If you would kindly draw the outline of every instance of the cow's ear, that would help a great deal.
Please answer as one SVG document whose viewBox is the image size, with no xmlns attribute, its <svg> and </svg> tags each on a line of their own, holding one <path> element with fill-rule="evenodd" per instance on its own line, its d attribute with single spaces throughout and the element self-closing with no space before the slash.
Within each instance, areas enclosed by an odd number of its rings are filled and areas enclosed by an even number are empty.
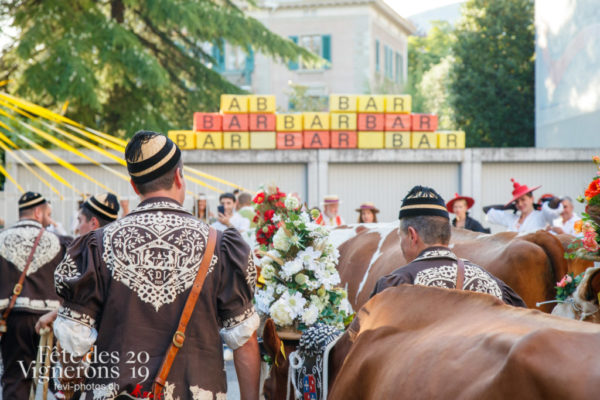
<svg viewBox="0 0 600 400">
<path fill-rule="evenodd" d="M 271 359 L 275 360 L 275 357 L 280 350 L 281 345 L 281 341 L 277 333 L 275 325 L 272 319 L 270 317 L 265 323 L 264 327 L 263 336 L 263 344 L 267 353 L 271 358 Z"/>
<path fill-rule="evenodd" d="M 594 273 L 589 279 L 589 281 L 587 293 L 587 300 L 594 301 L 592 300 L 599 301 L 598 295 L 600 292 L 600 269 Z"/>
</svg>

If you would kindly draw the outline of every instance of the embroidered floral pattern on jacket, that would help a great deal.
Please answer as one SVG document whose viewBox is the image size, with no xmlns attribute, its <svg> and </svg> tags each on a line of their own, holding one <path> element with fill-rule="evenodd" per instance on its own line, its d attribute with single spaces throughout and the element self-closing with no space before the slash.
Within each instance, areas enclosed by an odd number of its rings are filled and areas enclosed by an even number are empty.
<svg viewBox="0 0 600 400">
<path fill-rule="evenodd" d="M 427 286 L 431 286 L 454 289 L 456 285 L 457 275 L 457 264 L 447 265 L 425 269 L 417 273 L 414 280 L 414 284 Z M 502 292 L 497 282 L 487 273 L 483 270 L 477 267 L 469 265 L 465 265 L 465 279 L 463 289 L 493 295 L 502 300 Z"/>
<path fill-rule="evenodd" d="M 60 293 L 65 290 L 65 280 L 71 279 L 80 276 L 80 274 L 75 263 L 73 259 L 68 252 L 65 257 L 57 267 L 54 273 L 54 280 L 56 289 L 58 293 Z"/>
<path fill-rule="evenodd" d="M 0 256 L 17 267 L 18 270 L 22 272 L 24 268 L 36 238 L 41 228 L 41 224 L 29 220 L 25 221 L 21 221 L 10 228 L 0 233 Z M 27 276 L 33 274 L 40 268 L 55 258 L 61 250 L 60 242 L 57 236 L 49 232 L 44 232 L 41 238 L 32 261 L 27 272 Z"/>
<path fill-rule="evenodd" d="M 74 310 L 67 306 L 61 306 L 59 310 L 59 315 L 65 318 L 78 322 L 91 328 L 95 328 L 96 322 L 94 318 L 87 314 L 80 312 Z"/>
<path fill-rule="evenodd" d="M 230 329 L 242 323 L 251 317 L 256 313 L 254 306 L 251 306 L 243 312 L 243 313 L 233 317 L 227 319 L 223 321 L 222 320 L 223 326 L 223 328 L 228 329 Z"/>
</svg>

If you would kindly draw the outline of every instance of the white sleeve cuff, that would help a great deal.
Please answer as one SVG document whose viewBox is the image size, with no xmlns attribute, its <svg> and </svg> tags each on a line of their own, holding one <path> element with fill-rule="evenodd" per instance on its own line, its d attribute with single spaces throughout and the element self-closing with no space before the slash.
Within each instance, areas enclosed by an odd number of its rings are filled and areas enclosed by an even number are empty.
<svg viewBox="0 0 600 400">
<path fill-rule="evenodd" d="M 258 315 L 255 311 L 252 315 L 241 323 L 233 327 L 221 329 L 220 333 L 223 340 L 232 350 L 234 350 L 244 345 L 250 338 L 258 328 L 260 320 Z"/>
<path fill-rule="evenodd" d="M 65 318 L 59 315 L 54 322 L 53 327 L 55 336 L 60 342 L 61 347 L 67 352 L 77 357 L 82 357 L 89 351 L 92 345 L 96 342 L 98 333 L 95 329 L 70 319 Z"/>
</svg>

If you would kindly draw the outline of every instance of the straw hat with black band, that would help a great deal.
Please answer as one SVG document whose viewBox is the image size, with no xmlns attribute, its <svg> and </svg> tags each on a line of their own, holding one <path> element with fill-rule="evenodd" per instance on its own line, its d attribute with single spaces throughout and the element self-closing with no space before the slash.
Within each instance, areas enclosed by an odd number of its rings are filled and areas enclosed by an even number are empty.
<svg viewBox="0 0 600 400">
<path fill-rule="evenodd" d="M 43 204 L 47 203 L 47 200 L 40 193 L 28 191 L 19 198 L 18 203 L 19 212 L 36 207 Z"/>
<path fill-rule="evenodd" d="M 142 144 L 140 151 L 135 154 L 133 159 L 127 159 L 127 168 L 133 182 L 137 184 L 142 184 L 153 180 L 163 175 L 175 167 L 181 158 L 181 151 L 173 141 L 164 135 L 156 134 Z M 146 133 L 150 134 L 154 132 L 142 132 L 137 133 Z M 125 154 L 129 153 L 127 148 Z"/>
<path fill-rule="evenodd" d="M 109 193 L 106 193 L 95 196 L 91 196 L 84 201 L 81 207 L 87 209 L 94 215 L 111 222 L 117 219 L 120 208 L 118 200 L 114 194 Z"/>
<path fill-rule="evenodd" d="M 443 198 L 432 188 L 420 186 L 415 186 L 408 193 L 403 200 L 399 214 L 399 219 L 422 216 L 437 216 L 445 218 L 449 220 L 449 215 Z"/>
</svg>

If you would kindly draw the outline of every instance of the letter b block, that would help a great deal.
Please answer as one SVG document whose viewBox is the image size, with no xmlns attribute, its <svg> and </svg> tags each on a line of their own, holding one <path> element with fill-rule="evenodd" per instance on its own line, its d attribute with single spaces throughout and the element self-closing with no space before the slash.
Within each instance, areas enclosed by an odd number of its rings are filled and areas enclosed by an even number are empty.
<svg viewBox="0 0 600 400">
<path fill-rule="evenodd" d="M 196 148 L 206 150 L 216 150 L 223 149 L 223 132 L 196 132 Z"/>
<path fill-rule="evenodd" d="M 193 131 L 222 131 L 222 115 L 218 113 L 205 113 L 195 112 L 193 118 Z"/>
<path fill-rule="evenodd" d="M 195 141 L 195 133 L 192 131 L 188 131 L 174 130 L 172 131 L 168 131 L 168 137 L 182 150 L 188 150 L 195 149 L 196 144 Z"/>
<path fill-rule="evenodd" d="M 279 132 L 299 132 L 303 131 L 303 114 L 298 113 L 296 114 L 276 114 L 276 130 Z"/>
<path fill-rule="evenodd" d="M 411 132 L 411 149 L 437 149 L 437 134 L 434 132 Z"/>
<path fill-rule="evenodd" d="M 274 95 L 253 95 L 249 97 L 249 112 L 254 113 L 274 113 L 276 110 L 276 100 Z"/>
<path fill-rule="evenodd" d="M 227 150 L 246 150 L 250 148 L 249 132 L 223 132 L 223 148 Z"/>
<path fill-rule="evenodd" d="M 358 100 L 356 95 L 330 95 L 329 102 L 329 109 L 331 113 L 355 113 L 357 110 L 357 102 Z"/>
<path fill-rule="evenodd" d="M 248 120 L 249 122 L 248 114 L 224 114 L 223 117 L 223 131 L 242 132 L 247 132 L 249 127 Z"/>
<path fill-rule="evenodd" d="M 384 114 L 358 114 L 358 131 L 384 131 L 385 119 Z"/>
<path fill-rule="evenodd" d="M 303 135 L 304 135 L 304 148 L 311 149 L 315 149 L 330 148 L 330 133 L 327 131 L 305 131 Z"/>
<path fill-rule="evenodd" d="M 438 148 L 443 149 L 465 149 L 465 131 L 437 131 L 438 143 Z"/>
<path fill-rule="evenodd" d="M 411 114 L 411 131 L 415 132 L 419 131 L 428 132 L 432 132 L 437 130 L 438 124 L 438 119 L 437 115 L 425 114 Z"/>
<path fill-rule="evenodd" d="M 411 144 L 411 132 L 385 132 L 385 149 L 409 149 Z"/>
<path fill-rule="evenodd" d="M 365 149 L 380 149 L 384 148 L 384 132 L 380 131 L 381 132 L 363 131 L 358 131 L 358 148 Z"/>
<path fill-rule="evenodd" d="M 303 132 L 277 132 L 277 149 L 301 149 L 303 142 Z"/>
<path fill-rule="evenodd" d="M 357 148 L 357 131 L 331 131 L 331 148 L 343 149 L 352 148 Z"/>
<path fill-rule="evenodd" d="M 221 97 L 221 107 L 220 109 L 222 113 L 247 113 L 249 100 L 248 96 L 240 95 L 232 95 L 222 94 Z"/>
<path fill-rule="evenodd" d="M 276 122 L 276 118 L 275 114 L 249 114 L 249 131 L 275 131 Z"/>
</svg>

